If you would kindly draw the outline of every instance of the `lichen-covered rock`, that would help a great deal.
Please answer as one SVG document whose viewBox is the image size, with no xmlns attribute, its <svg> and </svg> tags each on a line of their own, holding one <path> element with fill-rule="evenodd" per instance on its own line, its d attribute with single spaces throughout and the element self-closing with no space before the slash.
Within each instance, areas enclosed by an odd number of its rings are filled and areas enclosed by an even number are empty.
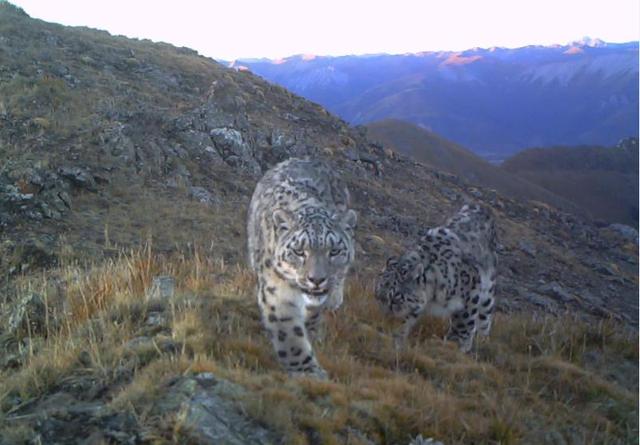
<svg viewBox="0 0 640 445">
<path fill-rule="evenodd" d="M 13 305 L 13 309 L 8 318 L 7 325 L 7 330 L 10 334 L 20 336 L 34 335 L 45 332 L 46 328 L 47 310 L 45 302 L 41 295 L 34 293 L 30 293 L 23 296 Z"/>
<path fill-rule="evenodd" d="M 536 249 L 532 242 L 531 242 L 527 240 L 520 240 L 518 243 L 518 247 L 526 254 L 531 257 L 534 258 L 536 257 L 537 253 Z"/>
<path fill-rule="evenodd" d="M 421 435 L 417 435 L 408 445 L 444 445 L 443 443 L 432 438 L 425 438 Z"/>
<path fill-rule="evenodd" d="M 14 274 L 29 271 L 27 270 L 49 267 L 55 265 L 58 260 L 56 249 L 56 241 L 54 237 L 50 235 L 41 235 L 15 241 L 8 239 L 3 240 L 0 244 L 0 270 L 4 270 L 10 274 Z"/>
<path fill-rule="evenodd" d="M 213 205 L 217 203 L 215 196 L 203 187 L 196 186 L 192 186 L 189 190 L 189 194 L 191 198 L 201 203 L 208 205 Z"/>
<path fill-rule="evenodd" d="M 100 151 L 114 158 L 119 159 L 125 162 L 133 160 L 135 157 L 135 150 L 134 145 L 130 138 L 125 133 L 126 126 L 120 123 L 116 123 L 110 127 L 103 130 L 99 136 L 98 140 L 100 147 Z"/>
<path fill-rule="evenodd" d="M 541 295 L 534 292 L 526 291 L 519 291 L 520 295 L 522 296 L 524 300 L 540 308 L 546 312 L 555 314 L 558 310 L 557 305 L 554 301 L 547 297 Z"/>
<path fill-rule="evenodd" d="M 59 175 L 66 179 L 70 181 L 72 185 L 78 188 L 83 189 L 94 192 L 97 191 L 96 181 L 91 173 L 87 169 L 79 167 L 70 167 L 66 166 L 58 169 Z"/>
<path fill-rule="evenodd" d="M 246 395 L 246 390 L 240 386 L 225 380 L 218 378 L 211 373 L 205 372 L 192 377 L 183 377 L 175 381 L 167 388 L 165 397 L 155 405 L 154 414 L 162 415 L 176 411 L 179 420 L 178 435 L 185 443 L 241 445 L 249 444 L 262 445 L 281 443 L 280 439 L 272 432 L 264 428 L 244 414 L 234 400 L 241 398 Z"/>
<path fill-rule="evenodd" d="M 28 167 L 13 166 L 9 165 L 4 174 L 0 174 L 0 227 L 7 226 L 26 219 L 32 221 L 41 221 L 45 219 L 52 219 L 57 220 L 62 219 L 64 215 L 71 207 L 71 198 L 69 194 L 69 185 L 66 180 L 56 173 L 48 170 Z"/>
<path fill-rule="evenodd" d="M 211 138 L 218 152 L 229 165 L 236 167 L 241 167 L 250 172 L 256 174 L 261 172 L 260 166 L 254 156 L 251 146 L 245 141 L 241 132 L 233 128 L 223 127 L 221 128 L 215 128 L 210 131 Z"/>
<path fill-rule="evenodd" d="M 576 298 L 571 294 L 562 286 L 556 282 L 551 282 L 553 283 L 544 284 L 538 287 L 537 291 L 542 294 L 549 296 L 561 302 L 566 303 L 573 301 Z"/>
<path fill-rule="evenodd" d="M 217 150 L 215 149 L 213 140 L 206 132 L 189 129 L 179 133 L 177 137 L 181 144 L 197 153 L 200 152 L 211 160 L 222 161 L 221 157 Z"/>
<path fill-rule="evenodd" d="M 146 296 L 148 300 L 170 300 L 175 294 L 175 279 L 171 276 L 158 276 L 153 278 L 151 287 L 146 291 Z"/>
<path fill-rule="evenodd" d="M 608 226 L 609 229 L 617 233 L 624 238 L 631 241 L 638 243 L 639 237 L 638 230 L 630 226 L 624 224 L 620 224 L 616 223 L 617 224 L 612 224 Z"/>
</svg>

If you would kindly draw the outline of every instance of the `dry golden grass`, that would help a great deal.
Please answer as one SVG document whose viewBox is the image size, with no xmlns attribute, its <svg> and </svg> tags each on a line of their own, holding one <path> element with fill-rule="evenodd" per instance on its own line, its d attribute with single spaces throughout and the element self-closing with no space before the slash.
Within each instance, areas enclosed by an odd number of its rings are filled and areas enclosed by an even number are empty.
<svg viewBox="0 0 640 445">
<path fill-rule="evenodd" d="M 149 245 L 139 252 L 130 252 L 87 269 L 68 265 L 37 279 L 24 279 L 20 286 L 47 294 L 49 319 L 43 333 L 25 332 L 30 348 L 21 367 L 0 373 L 0 435 L 19 438 L 29 434 L 29 425 L 7 420 L 31 402 L 45 398 L 69 382 L 90 376 L 110 388 L 104 402 L 114 410 L 131 410 L 159 444 L 177 440 L 183 432 L 179 418 L 170 412 L 158 420 L 150 409 L 162 396 L 161 383 L 173 377 L 192 372 L 211 371 L 250 390 L 241 403 L 248 414 L 284 436 L 286 443 L 364 443 L 362 433 L 376 443 L 406 443 L 417 434 L 442 440 L 445 444 L 492 443 L 544 443 L 546 434 L 559 434 L 582 443 L 629 443 L 638 440 L 638 344 L 636 336 L 625 334 L 612 320 L 589 324 L 571 316 L 560 318 L 498 314 L 491 338 L 479 342 L 474 352 L 466 355 L 441 339 L 447 328 L 445 321 L 429 318 L 418 326 L 405 350 L 396 352 L 390 334 L 394 327 L 373 302 L 370 276 L 353 276 L 342 308 L 326 317 L 326 337 L 317 346 L 319 358 L 332 380 L 290 379 L 280 371 L 263 332 L 253 294 L 254 279 L 243 266 L 227 265 L 208 250 L 193 247 L 170 258 L 155 254 Z M 176 297 L 168 303 L 146 302 L 145 294 L 154 276 L 168 274 L 176 277 Z M 167 323 L 154 330 L 144 323 L 150 311 L 163 313 Z M 130 340 L 143 336 L 154 338 L 152 343 L 136 348 L 129 347 Z M 17 407 L 9 402 L 18 395 L 23 402 Z M 64 283 L 56 293 L 54 283 Z"/>
</svg>

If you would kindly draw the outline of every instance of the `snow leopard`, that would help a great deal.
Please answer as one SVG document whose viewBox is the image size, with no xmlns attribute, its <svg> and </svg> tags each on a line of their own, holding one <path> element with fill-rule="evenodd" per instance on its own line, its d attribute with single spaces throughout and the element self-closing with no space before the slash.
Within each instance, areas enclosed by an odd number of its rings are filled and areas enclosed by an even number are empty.
<svg viewBox="0 0 640 445">
<path fill-rule="evenodd" d="M 318 362 L 310 340 L 317 334 L 324 310 L 336 310 L 343 302 L 344 282 L 355 256 L 354 237 L 357 215 L 350 207 L 350 197 L 348 189 L 338 178 L 334 170 L 321 160 L 292 158 L 278 164 L 266 172 L 255 188 L 249 207 L 247 230 L 249 267 L 257 274 L 257 296 L 263 322 L 280 363 L 290 375 L 326 378 L 327 374 Z"/>
<path fill-rule="evenodd" d="M 447 339 L 456 341 L 462 351 L 467 352 L 471 349 L 476 332 L 486 337 L 490 333 L 495 303 L 495 293 L 497 262 L 496 248 L 497 244 L 495 224 L 491 211 L 487 208 L 478 204 L 464 206 L 442 226 L 429 229 L 413 248 L 398 257 L 390 257 L 376 282 L 375 297 L 388 314 L 403 320 L 403 325 L 395 335 L 397 343 L 403 344 L 420 316 L 427 313 L 437 316 L 450 317 L 450 325 Z"/>
</svg>

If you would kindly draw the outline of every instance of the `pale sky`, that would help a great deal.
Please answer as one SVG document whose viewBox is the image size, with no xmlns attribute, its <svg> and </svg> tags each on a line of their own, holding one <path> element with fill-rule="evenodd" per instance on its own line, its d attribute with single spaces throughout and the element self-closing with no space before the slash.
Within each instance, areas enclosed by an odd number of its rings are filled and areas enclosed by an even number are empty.
<svg viewBox="0 0 640 445">
<path fill-rule="evenodd" d="M 79 25 L 106 30 L 110 33 L 165 42 L 194 49 L 205 56 L 227 60 L 252 57 L 280 58 L 296 54 L 332 55 L 415 52 L 441 50 L 461 50 L 476 47 L 517 47 L 532 44 L 564 44 L 589 36 L 611 42 L 636 41 L 640 39 L 640 0 L 388 0 L 384 1 L 338 0 L 247 0 L 207 1 L 185 0 L 173 1 L 129 0 L 10 0 L 33 17 L 66 25 Z"/>
</svg>

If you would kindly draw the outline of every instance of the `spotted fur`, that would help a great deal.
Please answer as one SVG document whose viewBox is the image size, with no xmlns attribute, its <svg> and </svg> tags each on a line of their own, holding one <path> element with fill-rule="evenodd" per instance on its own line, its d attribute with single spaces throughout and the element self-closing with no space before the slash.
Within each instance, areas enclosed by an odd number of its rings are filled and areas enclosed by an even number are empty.
<svg viewBox="0 0 640 445">
<path fill-rule="evenodd" d="M 317 332 L 324 310 L 337 308 L 342 304 L 344 281 L 354 257 L 353 237 L 356 220 L 356 213 L 349 208 L 350 201 L 348 190 L 324 162 L 310 159 L 290 159 L 279 164 L 267 172 L 257 185 L 250 204 L 248 219 L 248 246 L 249 264 L 258 277 L 257 296 L 264 324 L 270 336 L 279 361 L 289 373 L 325 377 L 326 373 L 318 363 L 309 339 Z"/>
<path fill-rule="evenodd" d="M 375 295 L 377 299 L 390 315 L 403 319 L 404 323 L 397 336 L 400 341 L 405 341 L 411 329 L 422 314 L 429 313 L 438 316 L 450 316 L 450 327 L 447 338 L 458 342 L 463 351 L 470 351 L 477 330 L 481 335 L 489 335 L 495 302 L 495 287 L 497 262 L 496 249 L 496 235 L 494 221 L 489 210 L 479 205 L 466 205 L 443 226 L 430 229 L 426 235 L 420 239 L 418 245 L 401 256 L 388 258 L 385 268 L 378 278 Z"/>
</svg>

